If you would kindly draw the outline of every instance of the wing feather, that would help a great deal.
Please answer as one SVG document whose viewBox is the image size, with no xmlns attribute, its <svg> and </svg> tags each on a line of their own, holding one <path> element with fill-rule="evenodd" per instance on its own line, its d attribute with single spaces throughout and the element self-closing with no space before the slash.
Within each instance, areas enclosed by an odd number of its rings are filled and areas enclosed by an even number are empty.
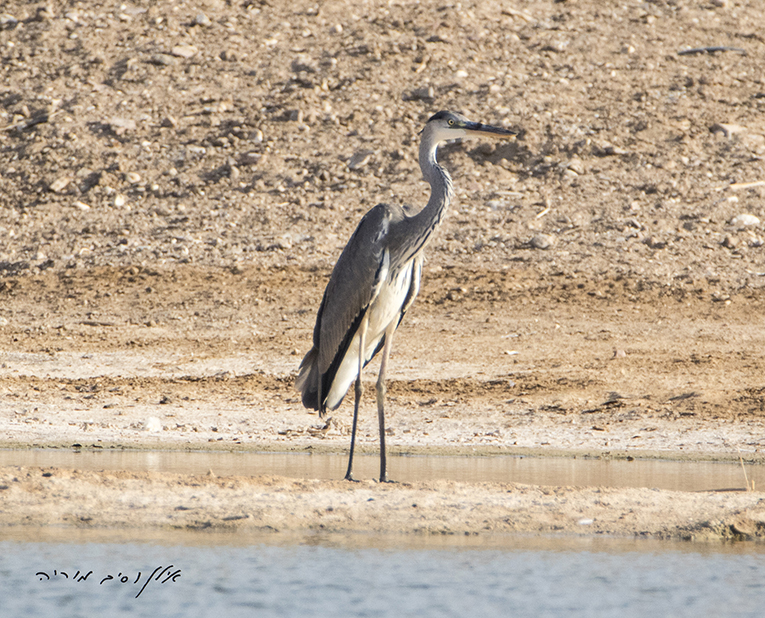
<svg viewBox="0 0 765 618">
<path fill-rule="evenodd" d="M 358 329 L 369 306 L 376 296 L 388 272 L 389 257 L 385 247 L 391 220 L 403 216 L 399 211 L 385 204 L 379 204 L 370 210 L 362 219 L 341 254 L 334 268 L 321 303 L 313 335 L 313 348 L 306 356 L 301 365 L 296 385 L 303 395 L 303 403 L 308 407 L 324 411 L 326 396 L 338 369 Z"/>
</svg>

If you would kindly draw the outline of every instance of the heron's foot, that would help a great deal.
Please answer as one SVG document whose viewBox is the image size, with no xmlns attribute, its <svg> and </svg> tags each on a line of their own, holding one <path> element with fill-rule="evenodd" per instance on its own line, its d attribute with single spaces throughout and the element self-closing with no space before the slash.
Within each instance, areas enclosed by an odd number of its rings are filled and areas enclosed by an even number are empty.
<svg viewBox="0 0 765 618">
<path fill-rule="evenodd" d="M 351 473 L 350 472 L 345 475 L 344 480 L 351 482 L 360 482 L 354 478 L 353 477 Z"/>
<path fill-rule="evenodd" d="M 387 475 L 381 476 L 381 478 L 379 480 L 380 483 L 397 483 L 397 481 L 393 480 L 390 479 Z"/>
</svg>

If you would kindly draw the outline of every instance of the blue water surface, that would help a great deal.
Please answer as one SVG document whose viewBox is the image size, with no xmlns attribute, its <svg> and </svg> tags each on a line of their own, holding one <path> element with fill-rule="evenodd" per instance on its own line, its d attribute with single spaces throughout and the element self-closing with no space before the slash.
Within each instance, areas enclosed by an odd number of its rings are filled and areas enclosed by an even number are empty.
<svg viewBox="0 0 765 618">
<path fill-rule="evenodd" d="M 219 543 L 209 537 L 199 544 L 151 541 L 25 540 L 0 540 L 0 615 L 9 617 L 44 616 L 92 617 L 255 616 L 291 616 L 446 617 L 450 616 L 577 617 L 762 617 L 765 613 L 765 553 L 759 545 L 732 546 L 602 541 L 588 544 L 545 542 L 482 539 L 480 546 L 462 543 L 414 544 L 405 538 L 389 542 L 362 542 L 315 537 L 276 543 L 277 535 L 266 540 Z"/>
</svg>

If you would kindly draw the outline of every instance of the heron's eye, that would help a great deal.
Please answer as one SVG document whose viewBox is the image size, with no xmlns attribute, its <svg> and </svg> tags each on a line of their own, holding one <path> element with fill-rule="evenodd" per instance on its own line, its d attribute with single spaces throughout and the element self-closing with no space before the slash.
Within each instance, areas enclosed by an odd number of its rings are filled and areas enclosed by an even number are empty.
<svg viewBox="0 0 765 618">
<path fill-rule="evenodd" d="M 449 126 L 453 126 L 454 125 L 454 121 L 450 119 L 448 122 Z"/>
</svg>

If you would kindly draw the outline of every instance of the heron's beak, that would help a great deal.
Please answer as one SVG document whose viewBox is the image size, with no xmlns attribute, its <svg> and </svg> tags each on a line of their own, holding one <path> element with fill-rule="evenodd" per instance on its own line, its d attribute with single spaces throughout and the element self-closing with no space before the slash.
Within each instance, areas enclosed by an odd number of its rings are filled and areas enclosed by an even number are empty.
<svg viewBox="0 0 765 618">
<path fill-rule="evenodd" d="M 474 122 L 465 122 L 463 128 L 467 133 L 466 137 L 487 137 L 495 139 L 514 139 L 518 132 L 514 130 L 497 127 L 490 125 Z"/>
</svg>

